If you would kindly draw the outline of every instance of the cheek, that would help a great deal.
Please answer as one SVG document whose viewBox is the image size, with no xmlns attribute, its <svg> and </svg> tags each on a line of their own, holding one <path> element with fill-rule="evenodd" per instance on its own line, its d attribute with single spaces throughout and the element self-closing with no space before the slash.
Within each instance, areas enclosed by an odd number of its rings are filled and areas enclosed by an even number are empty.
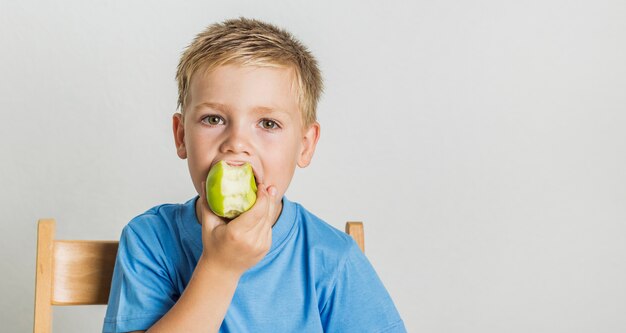
<svg viewBox="0 0 626 333">
<path fill-rule="evenodd" d="M 298 147 L 293 137 L 288 135 L 269 135 L 266 133 L 257 140 L 258 145 L 256 150 L 259 157 L 263 162 L 268 171 L 274 173 L 273 177 L 282 177 L 291 173 L 295 167 L 297 159 L 297 151 Z"/>
<path fill-rule="evenodd" d="M 191 147 L 195 153 L 202 152 L 207 152 L 207 149 L 212 149 L 216 142 L 219 136 L 219 132 L 214 130 L 199 128 L 194 128 L 190 130 L 186 138 L 187 146 Z"/>
<path fill-rule="evenodd" d="M 217 155 L 218 145 L 216 145 L 211 133 L 200 131 L 192 131 L 190 136 L 187 137 L 187 146 L 189 166 L 190 170 L 199 178 L 205 177 L 212 158 Z"/>
<path fill-rule="evenodd" d="M 258 150 L 263 153 L 263 155 L 279 156 L 285 160 L 290 159 L 296 155 L 299 151 L 299 143 L 294 133 L 285 132 L 278 134 L 274 134 L 264 133 L 260 135 L 257 142 L 259 143 Z"/>
</svg>

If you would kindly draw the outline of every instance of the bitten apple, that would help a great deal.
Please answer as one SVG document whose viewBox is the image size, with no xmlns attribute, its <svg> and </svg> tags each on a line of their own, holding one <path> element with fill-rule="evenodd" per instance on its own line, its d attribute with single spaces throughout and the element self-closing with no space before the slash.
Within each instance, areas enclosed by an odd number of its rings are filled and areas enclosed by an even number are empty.
<svg viewBox="0 0 626 333">
<path fill-rule="evenodd" d="M 230 219 L 232 219 L 251 208 L 254 204 L 256 200 L 256 194 L 257 188 L 255 179 L 251 165 L 248 163 L 241 165 L 230 165 L 224 161 L 218 161 L 209 171 L 206 181 L 206 192 L 208 204 L 211 209 L 216 215 Z"/>
</svg>

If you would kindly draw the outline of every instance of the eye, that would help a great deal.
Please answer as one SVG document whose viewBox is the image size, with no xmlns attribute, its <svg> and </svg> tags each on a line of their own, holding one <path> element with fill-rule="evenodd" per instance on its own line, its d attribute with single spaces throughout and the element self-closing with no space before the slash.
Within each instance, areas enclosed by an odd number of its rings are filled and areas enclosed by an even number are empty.
<svg viewBox="0 0 626 333">
<path fill-rule="evenodd" d="M 262 128 L 267 129 L 276 129 L 280 128 L 276 122 L 270 119 L 265 119 L 261 120 L 259 124 L 260 124 Z"/>
<path fill-rule="evenodd" d="M 224 124 L 224 120 L 222 117 L 214 115 L 210 115 L 203 118 L 202 121 L 203 122 L 213 126 Z"/>
</svg>

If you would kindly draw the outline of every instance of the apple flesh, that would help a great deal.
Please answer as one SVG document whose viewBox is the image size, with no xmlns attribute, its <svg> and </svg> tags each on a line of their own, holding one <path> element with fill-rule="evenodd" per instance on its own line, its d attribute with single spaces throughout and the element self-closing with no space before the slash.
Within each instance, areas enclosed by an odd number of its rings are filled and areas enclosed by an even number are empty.
<svg viewBox="0 0 626 333">
<path fill-rule="evenodd" d="M 210 208 L 216 215 L 230 219 L 232 219 L 251 208 L 255 204 L 257 188 L 255 178 L 250 164 L 246 163 L 240 166 L 234 165 L 230 165 L 224 161 L 218 161 L 209 171 L 206 181 L 206 192 L 208 204 Z"/>
</svg>

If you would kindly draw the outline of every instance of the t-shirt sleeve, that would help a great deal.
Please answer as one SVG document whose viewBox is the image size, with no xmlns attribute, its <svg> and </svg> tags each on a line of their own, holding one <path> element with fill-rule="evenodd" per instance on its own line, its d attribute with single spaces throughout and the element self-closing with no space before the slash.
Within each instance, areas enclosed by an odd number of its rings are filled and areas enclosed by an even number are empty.
<svg viewBox="0 0 626 333">
<path fill-rule="evenodd" d="M 334 285 L 320 313 L 325 332 L 330 333 L 336 332 L 385 333 L 407 333 L 404 324 L 390 296 L 368 260 L 356 244 L 352 242 L 345 261 L 339 268 Z"/>
<path fill-rule="evenodd" d="M 108 305 L 103 328 L 103 333 L 116 332 L 128 332 L 136 330 L 147 330 L 166 313 L 175 303 L 177 298 L 175 289 L 167 272 L 167 266 L 160 242 L 157 236 L 149 231 L 137 233 L 129 223 L 123 230 L 120 239 L 113 276 Z"/>
</svg>

